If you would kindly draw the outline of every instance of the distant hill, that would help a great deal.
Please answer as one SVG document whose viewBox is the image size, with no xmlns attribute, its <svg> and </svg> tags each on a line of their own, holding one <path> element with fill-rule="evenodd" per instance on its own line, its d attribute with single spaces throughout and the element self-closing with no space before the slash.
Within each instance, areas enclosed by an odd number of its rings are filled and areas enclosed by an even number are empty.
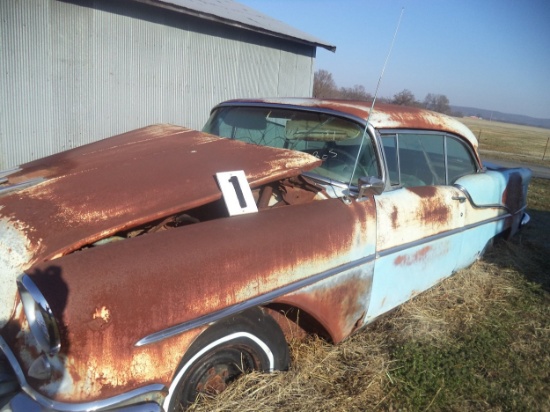
<svg viewBox="0 0 550 412">
<path fill-rule="evenodd" d="M 550 119 L 533 118 L 528 116 L 503 113 L 496 111 L 460 106 L 450 105 L 451 108 L 454 114 L 461 114 L 464 116 L 476 116 L 485 119 L 509 123 L 532 126 L 550 129 Z"/>
</svg>

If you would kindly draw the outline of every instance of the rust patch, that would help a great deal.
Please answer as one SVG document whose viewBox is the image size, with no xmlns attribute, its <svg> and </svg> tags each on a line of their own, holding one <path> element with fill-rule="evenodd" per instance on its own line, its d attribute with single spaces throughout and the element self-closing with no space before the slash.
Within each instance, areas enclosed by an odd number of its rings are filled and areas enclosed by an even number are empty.
<svg viewBox="0 0 550 412">
<path fill-rule="evenodd" d="M 286 203 L 292 205 L 309 202 L 323 189 L 316 185 L 310 183 L 303 179 L 297 178 L 286 179 L 280 186 L 281 194 Z"/>
<path fill-rule="evenodd" d="M 451 217 L 451 212 L 450 207 L 441 196 L 435 186 L 422 186 L 418 187 L 407 188 L 407 190 L 423 199 L 422 206 L 418 212 L 418 219 L 423 222 L 441 225 L 444 225 L 448 223 Z"/>
<path fill-rule="evenodd" d="M 433 186 L 418 186 L 416 187 L 410 187 L 406 189 L 410 191 L 410 192 L 422 198 L 426 198 L 435 197 L 437 194 L 437 187 Z"/>
<path fill-rule="evenodd" d="M 441 225 L 447 223 L 451 214 L 448 205 L 442 203 L 438 203 L 434 202 L 434 203 L 425 203 L 419 212 L 419 217 L 422 221 L 436 223 Z"/>
<path fill-rule="evenodd" d="M 0 203 L 2 214 L 33 228 L 32 238 L 41 238 L 43 247 L 40 254 L 33 257 L 37 261 L 52 259 L 75 250 L 115 233 L 209 203 L 222 197 L 214 176 L 217 171 L 244 170 L 252 188 L 294 176 L 320 165 L 320 160 L 303 153 L 248 144 L 228 139 L 224 139 L 176 126 L 156 125 L 123 134 L 35 161 L 21 166 L 22 170 L 9 178 L 15 183 L 39 175 L 48 180 L 31 188 L 3 196 Z"/>
<path fill-rule="evenodd" d="M 132 389 L 136 383 L 167 382 L 185 351 L 185 346 L 172 344 L 180 337 L 138 348 L 133 345 L 147 335 L 219 310 L 351 261 L 371 245 L 364 231 L 365 225 L 374 221 L 374 205 L 370 202 L 355 202 L 348 206 L 339 199 L 328 199 L 292 206 L 265 209 L 259 213 L 183 226 L 88 249 L 62 257 L 52 262 L 41 263 L 28 272 L 52 307 L 62 333 L 61 355 L 71 362 L 70 373 L 74 381 L 72 401 L 96 398 Z M 306 306 L 312 311 L 322 304 L 324 321 L 331 324 L 335 340 L 341 340 L 351 331 L 364 310 L 359 303 L 368 286 L 349 279 L 334 286 L 340 287 L 335 295 L 327 282 L 324 290 L 319 289 Z M 61 393 L 55 397 L 69 399 L 71 394 Z M 136 362 L 136 368 L 129 371 L 127 365 Z M 293 233 L 293 243 L 288 242 L 288 233 Z M 124 372 L 118 376 L 116 370 Z"/>
<path fill-rule="evenodd" d="M 432 250 L 432 246 L 426 246 L 421 249 L 412 255 L 400 255 L 395 258 L 394 262 L 396 266 L 410 266 L 422 261 L 426 259 L 428 253 Z"/>
<path fill-rule="evenodd" d="M 105 328 L 111 324 L 111 315 L 110 311 L 107 307 L 103 306 L 101 308 L 97 308 L 93 314 L 92 319 L 88 324 L 91 330 L 97 331 Z"/>
<path fill-rule="evenodd" d="M 394 205 L 390 217 L 393 230 L 398 228 L 399 217 L 399 213 L 398 208 Z"/>
<path fill-rule="evenodd" d="M 0 205 L 0 329 L 5 325 L 11 316 L 15 306 L 17 294 L 16 278 L 29 266 L 33 263 L 33 259 L 35 255 L 40 253 L 42 240 L 33 236 L 34 228 L 28 226 L 17 220 L 8 218 L 3 216 L 3 209 Z"/>
<path fill-rule="evenodd" d="M 368 306 L 368 299 L 373 279 L 369 275 L 364 275 L 359 271 L 355 271 L 350 274 L 340 276 L 336 279 L 332 279 L 323 282 L 302 292 L 299 292 L 276 299 L 277 302 L 294 306 L 304 311 L 315 318 L 328 333 L 333 343 L 338 343 L 363 325 L 366 307 Z"/>
<path fill-rule="evenodd" d="M 524 199 L 523 196 L 523 189 L 522 185 L 523 181 L 522 177 L 520 173 L 515 172 L 510 174 L 508 182 L 506 187 L 502 195 L 502 203 L 513 213 L 517 211 L 522 207 Z"/>
<path fill-rule="evenodd" d="M 272 304 L 264 308 L 271 317 L 273 317 L 280 327 L 288 343 L 296 340 L 304 340 L 308 335 L 309 327 L 305 326 L 303 322 L 304 315 L 287 306 Z M 314 330 L 313 332 L 321 336 L 322 332 L 318 330 Z"/>
</svg>

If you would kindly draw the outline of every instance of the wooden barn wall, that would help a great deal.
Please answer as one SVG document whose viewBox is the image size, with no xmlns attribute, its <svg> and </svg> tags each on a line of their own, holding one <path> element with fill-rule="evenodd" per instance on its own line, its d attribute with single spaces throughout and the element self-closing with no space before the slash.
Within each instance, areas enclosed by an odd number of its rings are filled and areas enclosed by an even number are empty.
<svg viewBox="0 0 550 412">
<path fill-rule="evenodd" d="M 232 98 L 253 97 L 312 96 L 315 47 L 291 42 L 132 2 L 116 1 L 1 0 L 0 5 L 0 170 L 41 157 L 154 123 L 170 123 L 200 129 L 208 117 L 210 109 L 218 102 Z"/>
</svg>

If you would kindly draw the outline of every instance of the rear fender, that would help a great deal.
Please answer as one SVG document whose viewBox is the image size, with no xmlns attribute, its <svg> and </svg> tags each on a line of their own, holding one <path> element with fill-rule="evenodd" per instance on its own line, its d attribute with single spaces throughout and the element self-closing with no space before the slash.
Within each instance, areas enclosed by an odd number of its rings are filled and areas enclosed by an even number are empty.
<svg viewBox="0 0 550 412">
<path fill-rule="evenodd" d="M 464 176 L 459 179 L 455 182 L 456 186 L 468 194 L 473 204 L 479 207 L 488 206 L 501 206 L 506 208 L 511 213 L 515 213 L 526 206 L 527 189 L 531 178 L 531 170 L 526 168 L 515 168 L 511 169 L 487 170 L 486 172 Z"/>
<path fill-rule="evenodd" d="M 484 219 L 500 216 L 506 218 L 504 230 L 511 229 L 510 234 L 515 233 L 519 228 L 523 218 L 527 204 L 527 191 L 532 174 L 530 169 L 524 168 L 501 168 L 461 177 L 455 182 L 455 186 L 463 192 L 469 200 L 472 210 L 471 215 L 476 215 L 475 220 L 480 220 L 482 213 Z M 466 216 L 466 224 L 473 223 Z"/>
</svg>

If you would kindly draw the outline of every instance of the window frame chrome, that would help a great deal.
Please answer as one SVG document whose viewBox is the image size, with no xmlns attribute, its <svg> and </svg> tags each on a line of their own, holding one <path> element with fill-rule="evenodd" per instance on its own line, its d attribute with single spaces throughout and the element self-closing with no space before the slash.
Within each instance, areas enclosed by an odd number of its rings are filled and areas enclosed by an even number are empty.
<svg viewBox="0 0 550 412">
<path fill-rule="evenodd" d="M 378 129 L 377 131 L 380 137 L 380 146 L 383 148 L 382 138 L 383 139 L 385 135 L 393 135 L 396 139 L 396 151 L 398 171 L 399 185 L 392 186 L 390 181 L 390 186 L 392 189 L 401 188 L 401 163 L 399 145 L 399 134 L 412 134 L 433 135 L 442 136 L 444 145 L 445 182 L 444 186 L 453 186 L 453 183 L 449 183 L 448 164 L 447 139 L 450 138 L 459 142 L 466 150 L 475 167 L 475 174 L 485 172 L 485 169 L 478 161 L 474 151 L 469 143 L 461 136 L 445 131 L 428 130 L 418 129 Z M 387 167 L 386 162 L 385 165 Z"/>
</svg>

